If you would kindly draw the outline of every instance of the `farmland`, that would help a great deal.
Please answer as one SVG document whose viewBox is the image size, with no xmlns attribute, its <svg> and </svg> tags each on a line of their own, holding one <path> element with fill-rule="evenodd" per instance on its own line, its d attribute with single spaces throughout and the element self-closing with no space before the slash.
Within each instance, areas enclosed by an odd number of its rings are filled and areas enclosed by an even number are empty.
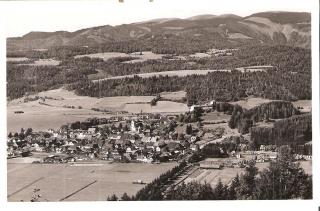
<svg viewBox="0 0 320 211">
<path fill-rule="evenodd" d="M 186 96 L 186 92 L 184 91 L 179 91 L 175 92 L 166 92 L 160 93 L 161 99 L 163 99 L 175 101 L 182 101 Z"/>
<path fill-rule="evenodd" d="M 119 76 L 111 77 L 103 79 L 97 80 L 93 80 L 93 82 L 96 82 L 106 80 L 119 79 L 128 78 L 132 78 L 136 76 L 143 78 L 157 77 L 162 76 L 166 76 L 170 77 L 174 76 L 183 77 L 190 75 L 206 75 L 211 72 L 218 72 L 216 71 L 225 72 L 229 72 L 232 70 L 178 70 L 174 71 L 169 71 L 157 72 L 147 73 L 135 74 Z"/>
<path fill-rule="evenodd" d="M 158 101 L 156 106 L 152 106 L 149 104 L 126 104 L 123 110 L 128 112 L 131 113 L 141 113 L 139 112 L 148 113 L 184 113 L 188 111 L 189 110 L 186 104 L 173 102 L 169 101 Z"/>
<path fill-rule="evenodd" d="M 7 58 L 7 62 L 22 62 L 30 60 L 29 59 L 25 57 L 7 57 L 6 60 Z"/>
<path fill-rule="evenodd" d="M 208 169 L 201 169 L 196 167 L 192 170 L 190 175 L 183 181 L 187 183 L 193 181 L 201 182 L 199 183 L 203 183 L 201 184 L 208 183 L 213 187 L 218 184 L 218 183 L 220 179 L 223 184 L 229 184 L 232 180 L 237 174 L 240 175 L 244 173 L 246 169 L 242 168 L 224 168 L 220 170 Z M 300 162 L 301 167 L 305 170 L 307 174 L 311 175 L 312 174 L 311 161 L 304 161 Z M 268 167 L 270 163 L 256 163 L 256 166 L 259 170 L 260 171 Z"/>
<path fill-rule="evenodd" d="M 60 61 L 52 59 L 40 59 L 38 60 L 37 60 L 33 63 L 27 65 L 38 66 L 56 66 L 60 64 Z"/>
<path fill-rule="evenodd" d="M 293 103 L 293 104 L 295 107 L 300 108 L 300 111 L 305 112 L 311 112 L 312 105 L 312 101 L 310 100 L 299 100 L 294 102 Z"/>
<path fill-rule="evenodd" d="M 8 178 L 7 186 L 8 192 L 8 201 L 21 201 L 19 200 L 29 201 L 33 195 L 33 190 L 38 187 L 42 196 L 43 201 L 57 201 L 64 199 L 63 201 L 102 201 L 106 200 L 108 195 L 116 194 L 120 195 L 126 192 L 129 196 L 134 194 L 144 186 L 140 184 L 133 184 L 132 182 L 139 179 L 145 182 L 150 182 L 159 175 L 167 171 L 176 165 L 175 163 L 155 164 L 150 164 L 130 163 L 128 164 L 104 162 L 92 163 L 78 165 L 68 164 L 25 164 L 9 163 L 7 168 L 8 172 L 7 176 Z M 65 197 L 86 186 L 87 187 L 67 198 Z"/>
<path fill-rule="evenodd" d="M 108 52 L 91 54 L 81 55 L 76 56 L 73 58 L 80 58 L 84 57 L 95 58 L 100 58 L 106 61 L 112 58 L 123 57 L 131 57 L 135 59 L 128 61 L 124 62 L 126 63 L 143 62 L 143 61 L 150 60 L 155 60 L 162 59 L 163 55 L 161 54 L 156 54 L 150 51 L 144 51 L 142 52 L 136 52 L 128 54 L 127 53 L 113 52 Z"/>
<path fill-rule="evenodd" d="M 251 97 L 247 98 L 248 99 L 232 102 L 230 103 L 233 104 L 237 104 L 241 106 L 242 108 L 249 109 L 253 108 L 262 104 L 267 103 L 273 101 L 275 100 L 273 100 L 262 98 Z"/>
<path fill-rule="evenodd" d="M 41 100 L 24 102 L 24 98 L 14 100 L 8 103 L 7 112 L 7 117 L 8 131 L 20 131 L 21 128 L 25 128 L 32 127 L 35 131 L 42 130 L 46 130 L 50 128 L 55 129 L 59 128 L 63 124 L 84 120 L 91 117 L 109 117 L 111 113 L 99 112 L 92 110 L 92 108 L 96 108 L 113 112 L 122 111 L 126 111 L 130 113 L 141 113 L 139 112 L 160 113 L 181 113 L 188 110 L 186 104 L 168 101 L 159 101 L 156 106 L 151 106 L 150 102 L 155 96 L 123 96 L 98 98 L 83 96 L 78 96 L 72 92 L 71 92 L 62 88 L 38 93 L 37 96 L 45 98 L 45 102 L 41 103 Z M 14 111 L 22 111 L 25 113 L 15 114 Z"/>
</svg>

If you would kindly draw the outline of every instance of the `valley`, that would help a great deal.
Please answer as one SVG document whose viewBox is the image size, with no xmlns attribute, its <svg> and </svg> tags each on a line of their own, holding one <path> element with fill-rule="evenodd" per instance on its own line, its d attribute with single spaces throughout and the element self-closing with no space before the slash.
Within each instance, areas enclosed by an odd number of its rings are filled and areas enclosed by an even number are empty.
<svg viewBox="0 0 320 211">
<path fill-rule="evenodd" d="M 75 31 L 31 32 L 21 37 L 7 38 L 7 151 L 8 201 L 47 201 L 190 200 L 289 199 L 312 199 L 312 158 L 311 21 L 311 13 L 281 12 L 263 12 L 244 17 L 233 15 L 202 15 L 184 19 L 174 18 L 158 19 L 115 26 L 105 25 Z M 63 184 L 60 188 L 55 184 Z"/>
</svg>

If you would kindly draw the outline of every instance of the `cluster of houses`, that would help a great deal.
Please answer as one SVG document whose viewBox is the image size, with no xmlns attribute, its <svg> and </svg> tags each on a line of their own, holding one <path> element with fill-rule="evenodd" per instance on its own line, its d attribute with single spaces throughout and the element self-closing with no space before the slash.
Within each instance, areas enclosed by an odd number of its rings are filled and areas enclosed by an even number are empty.
<svg viewBox="0 0 320 211">
<path fill-rule="evenodd" d="M 113 160 L 127 162 L 142 162 L 146 163 L 159 162 L 163 162 L 180 159 L 193 150 L 198 150 L 194 143 L 198 140 L 196 136 L 188 135 L 183 136 L 183 139 L 177 139 L 174 129 L 175 120 L 176 116 L 169 115 L 153 116 L 144 114 L 128 117 L 124 116 L 120 117 L 112 117 L 103 122 L 106 124 L 92 126 L 85 129 L 65 127 L 58 130 L 50 130 L 43 132 L 33 132 L 22 139 L 18 135 L 8 138 L 7 146 L 8 158 L 20 156 L 26 156 L 37 153 L 43 153 L 54 154 L 58 156 L 47 157 L 44 162 L 52 163 L 69 161 L 98 159 L 105 160 Z"/>
<path fill-rule="evenodd" d="M 119 115 L 108 118 L 94 119 L 88 119 L 87 121 L 74 123 L 62 126 L 59 130 L 50 130 L 42 132 L 30 132 L 22 134 L 16 134 L 8 137 L 7 146 L 7 154 L 8 158 L 23 156 L 29 156 L 36 153 L 52 155 L 43 160 L 43 162 L 51 163 L 64 162 L 71 162 L 85 160 L 110 160 L 124 162 L 134 162 L 153 163 L 184 160 L 195 152 L 200 150 L 213 140 L 219 140 L 223 142 L 226 137 L 224 135 L 224 128 L 217 128 L 213 131 L 205 131 L 199 128 L 192 128 L 190 132 L 178 130 L 179 115 L 161 114 L 141 114 L 134 115 Z M 267 146 L 261 145 L 260 151 L 248 152 L 248 143 L 241 142 L 237 144 L 240 152 L 231 152 L 227 160 L 212 161 L 202 164 L 206 166 L 222 166 L 233 167 L 242 166 L 249 160 L 254 160 L 257 162 L 268 162 L 278 157 L 275 152 L 276 146 Z M 216 102 L 211 100 L 208 104 L 190 107 L 195 111 L 199 108 L 204 109 L 209 109 Z M 310 160 L 312 156 L 296 155 L 296 160 Z M 181 121 L 179 127 L 186 124 Z"/>
</svg>

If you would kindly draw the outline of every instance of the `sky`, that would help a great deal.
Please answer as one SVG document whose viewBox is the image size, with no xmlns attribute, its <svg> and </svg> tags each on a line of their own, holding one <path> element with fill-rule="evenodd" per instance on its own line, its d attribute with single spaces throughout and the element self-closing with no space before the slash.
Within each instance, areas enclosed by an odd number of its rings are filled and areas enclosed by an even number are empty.
<svg viewBox="0 0 320 211">
<path fill-rule="evenodd" d="M 49 32 L 62 30 L 69 31 L 74 31 L 85 28 L 103 25 L 117 25 L 142 21 L 159 18 L 185 18 L 202 14 L 212 14 L 216 15 L 232 13 L 241 16 L 246 16 L 257 12 L 270 11 L 286 11 L 311 12 L 313 7 L 314 0 L 218 0 L 153 0 L 152 3 L 147 0 L 124 0 L 124 3 L 119 3 L 118 0 L 64 1 L 60 0 L 56 1 L 49 1 L 44 0 L 40 1 L 18 1 L 0 2 L 0 18 L 4 19 L 7 37 L 12 37 L 21 36 L 32 31 L 47 31 Z"/>
</svg>

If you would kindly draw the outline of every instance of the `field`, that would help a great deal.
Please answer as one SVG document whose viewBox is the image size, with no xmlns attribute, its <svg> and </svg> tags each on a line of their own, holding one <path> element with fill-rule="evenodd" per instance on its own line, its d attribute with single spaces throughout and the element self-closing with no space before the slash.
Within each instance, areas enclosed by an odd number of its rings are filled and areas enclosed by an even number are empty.
<svg viewBox="0 0 320 211">
<path fill-rule="evenodd" d="M 7 62 L 19 62 L 28 61 L 29 59 L 25 57 L 7 57 L 6 60 L 7 58 Z"/>
<path fill-rule="evenodd" d="M 179 101 L 184 100 L 182 99 L 186 97 L 186 92 L 184 91 L 178 91 L 176 92 L 164 92 L 160 93 L 161 98 L 163 99 L 175 101 Z"/>
<path fill-rule="evenodd" d="M 240 33 L 228 33 L 228 38 L 233 39 L 252 39 L 252 38 Z"/>
<path fill-rule="evenodd" d="M 121 195 L 125 192 L 131 196 L 144 186 L 140 184 L 133 184 L 132 182 L 139 179 L 149 183 L 158 176 L 172 168 L 176 165 L 175 163 L 155 164 L 125 163 L 123 164 L 119 163 L 98 162 L 100 163 L 76 164 L 78 165 L 66 164 L 24 164 L 8 163 L 7 183 L 8 201 L 21 201 L 19 200 L 29 201 L 33 195 L 33 191 L 36 187 L 41 190 L 37 193 L 42 195 L 42 201 L 103 201 L 107 199 L 107 196 L 112 194 Z"/>
<path fill-rule="evenodd" d="M 169 71 L 157 72 L 147 73 L 135 74 L 120 76 L 111 77 L 103 79 L 97 80 L 93 80 L 93 82 L 97 82 L 101 80 L 124 79 L 122 78 L 133 78 L 134 76 L 138 76 L 144 78 L 156 77 L 163 76 L 174 77 L 172 76 L 184 77 L 190 75 L 205 75 L 211 72 L 215 72 L 220 71 L 229 72 L 232 70 L 177 70 L 175 71 Z"/>
<path fill-rule="evenodd" d="M 269 102 L 274 101 L 276 100 L 272 100 L 261 98 L 249 97 L 251 98 L 245 99 L 247 100 L 242 100 L 234 102 L 231 102 L 231 104 L 237 104 L 241 106 L 243 108 L 248 109 L 248 110 L 260 105 L 264 103 L 268 103 Z"/>
<path fill-rule="evenodd" d="M 41 59 L 34 61 L 34 63 L 24 64 L 22 65 L 35 66 L 56 66 L 60 64 L 60 61 L 52 59 Z M 7 61 L 9 61 L 8 59 L 7 57 Z M 24 61 L 26 60 L 21 60 Z"/>
<path fill-rule="evenodd" d="M 271 68 L 273 68 L 273 66 L 265 65 L 263 66 L 254 66 L 244 67 L 236 68 L 236 70 L 243 72 L 267 72 L 265 71 Z"/>
<path fill-rule="evenodd" d="M 163 55 L 161 54 L 155 54 L 149 51 L 143 51 L 141 56 L 140 53 L 140 52 L 131 53 L 129 54 L 117 52 L 110 52 L 100 53 L 81 55 L 75 56 L 74 58 L 88 57 L 93 58 L 100 58 L 106 61 L 112 58 L 121 57 L 133 57 L 138 58 L 133 60 L 124 62 L 124 63 L 128 63 L 141 62 L 148 60 L 155 60 L 162 59 Z"/>
<path fill-rule="evenodd" d="M 151 104 L 126 104 L 123 110 L 126 111 L 130 113 L 141 113 L 139 112 L 148 113 L 184 113 L 188 111 L 189 109 L 186 104 L 168 101 L 158 101 L 156 105 L 154 106 L 149 105 Z"/>
<path fill-rule="evenodd" d="M 312 101 L 310 100 L 299 100 L 294 102 L 293 101 L 293 105 L 296 107 L 301 107 L 303 108 L 299 110 L 301 111 L 304 112 L 311 112 L 312 105 Z"/>
<path fill-rule="evenodd" d="M 159 101 L 156 106 L 151 107 L 150 102 L 155 96 L 128 96 L 110 97 L 98 98 L 83 96 L 78 96 L 72 92 L 61 88 L 53 90 L 38 93 L 37 96 L 46 97 L 44 103 L 40 100 L 34 101 L 24 102 L 24 98 L 17 99 L 9 102 L 7 108 L 7 119 L 8 131 L 20 131 L 21 128 L 26 128 L 31 127 L 34 131 L 42 130 L 46 130 L 50 128 L 55 129 L 59 128 L 63 124 L 84 120 L 91 117 L 109 117 L 110 113 L 108 114 L 91 110 L 93 108 L 104 109 L 111 112 L 123 111 L 127 111 L 130 113 L 138 113 L 142 112 L 159 113 L 184 112 L 188 110 L 188 108 L 185 104 L 167 101 Z M 25 113 L 15 114 L 14 111 L 22 111 Z M 80 105 L 82 109 L 78 109 Z M 69 107 L 74 106 L 74 109 Z"/>
<path fill-rule="evenodd" d="M 220 179 L 222 181 L 221 182 L 228 185 L 237 174 L 240 175 L 245 172 L 245 168 L 224 168 L 220 170 L 208 169 L 202 169 L 198 168 L 200 169 L 194 169 L 194 170 L 191 175 L 188 176 L 184 181 L 184 182 L 188 182 L 195 181 L 202 183 L 208 183 L 213 187 L 215 187 L 218 183 Z M 311 161 L 302 161 L 304 162 L 300 162 L 302 167 L 305 169 L 306 173 L 310 174 L 311 176 L 312 172 L 312 167 L 311 169 L 312 164 Z M 269 163 L 256 163 L 256 167 L 260 170 L 261 170 L 268 167 Z"/>
<path fill-rule="evenodd" d="M 215 123 L 219 122 L 218 123 L 223 121 L 228 122 L 231 116 L 232 115 L 228 115 L 222 112 L 221 112 L 213 111 L 215 112 L 205 113 L 202 118 L 203 119 L 203 123 L 206 124 Z"/>
<path fill-rule="evenodd" d="M 7 132 L 13 132 L 20 131 L 21 128 L 27 128 L 31 127 L 35 131 L 51 129 L 57 129 L 64 124 L 69 123 L 76 121 L 82 121 L 90 117 L 101 117 L 106 116 L 101 113 L 86 109 L 76 109 L 57 107 L 47 106 L 38 104 L 38 102 L 30 102 L 15 106 L 8 106 L 7 113 Z M 19 114 L 15 114 L 14 111 L 22 111 L 25 113 Z"/>
</svg>

